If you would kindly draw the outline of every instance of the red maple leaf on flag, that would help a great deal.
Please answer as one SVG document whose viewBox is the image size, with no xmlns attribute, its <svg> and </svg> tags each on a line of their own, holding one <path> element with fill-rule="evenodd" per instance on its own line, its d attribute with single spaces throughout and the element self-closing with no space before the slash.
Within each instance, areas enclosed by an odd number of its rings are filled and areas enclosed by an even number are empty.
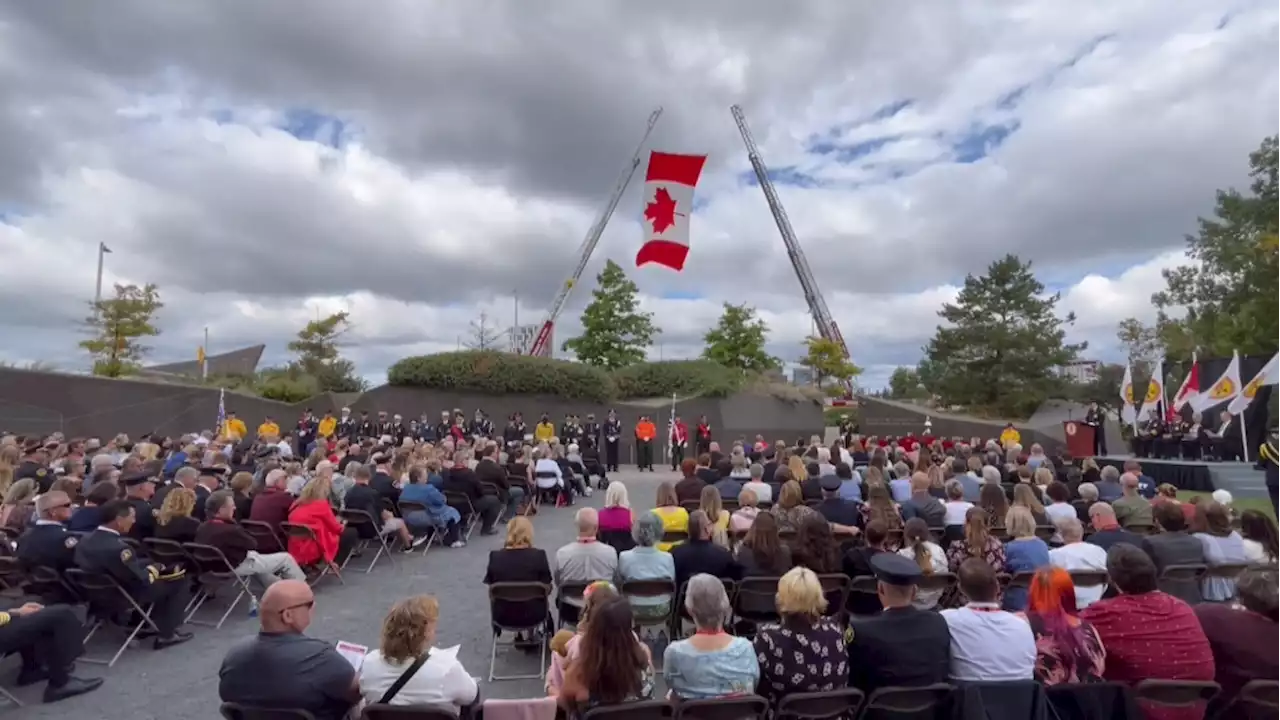
<svg viewBox="0 0 1280 720">
<path fill-rule="evenodd" d="M 671 197 L 665 188 L 658 188 L 652 202 L 647 203 L 644 212 L 644 217 L 650 220 L 654 232 L 660 234 L 675 224 L 675 216 L 684 214 L 675 212 L 677 204 Z"/>
</svg>

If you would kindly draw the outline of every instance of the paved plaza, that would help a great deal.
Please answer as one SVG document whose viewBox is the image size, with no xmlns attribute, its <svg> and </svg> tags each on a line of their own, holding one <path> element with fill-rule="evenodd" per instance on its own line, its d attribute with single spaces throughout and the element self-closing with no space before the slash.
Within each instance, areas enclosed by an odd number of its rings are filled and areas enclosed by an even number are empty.
<svg viewBox="0 0 1280 720">
<path fill-rule="evenodd" d="M 504 536 L 481 537 L 477 530 L 468 546 L 459 550 L 433 547 L 428 555 L 396 556 L 394 568 L 384 557 L 369 575 L 348 568 L 345 587 L 328 578 L 316 588 L 316 610 L 308 635 L 332 641 L 345 640 L 376 648 L 383 615 L 396 600 L 416 594 L 433 594 L 440 600 L 441 612 L 436 647 L 461 646 L 459 658 L 470 673 L 481 679 L 483 697 L 507 698 L 537 696 L 543 692 L 540 680 L 486 682 L 491 639 L 486 588 L 482 582 L 489 551 L 500 548 Z M 13 690 L 17 658 L 7 659 L 0 681 L 28 705 L 22 709 L 4 708 L 3 712 L 11 718 L 90 718 L 97 720 L 210 719 L 218 718 L 218 670 L 223 656 L 232 643 L 257 631 L 257 619 L 249 617 L 247 603 L 242 603 L 220 630 L 198 626 L 191 627 L 197 637 L 184 645 L 156 653 L 148 644 L 126 651 L 113 668 L 80 663 L 77 672 L 85 676 L 103 675 L 107 683 L 98 691 L 55 704 L 39 705 L 41 685 Z M 574 508 L 544 507 L 534 519 L 536 545 L 553 557 L 556 549 L 576 536 L 572 520 Z M 626 483 L 634 510 L 652 509 L 658 482 L 677 479 L 678 474 L 664 469 L 652 473 L 626 468 L 610 478 Z M 499 673 L 536 673 L 536 655 L 509 650 L 499 657 Z M 95 638 L 88 650 L 95 657 L 115 650 L 104 639 Z M 602 505 L 604 492 L 597 491 L 584 503 L 597 508 Z"/>
</svg>

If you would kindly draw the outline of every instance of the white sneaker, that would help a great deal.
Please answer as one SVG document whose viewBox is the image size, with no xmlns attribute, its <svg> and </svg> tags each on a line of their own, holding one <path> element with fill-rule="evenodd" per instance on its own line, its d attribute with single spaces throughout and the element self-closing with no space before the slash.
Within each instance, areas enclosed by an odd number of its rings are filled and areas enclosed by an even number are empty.
<svg viewBox="0 0 1280 720">
<path fill-rule="evenodd" d="M 413 539 L 411 546 L 412 548 L 416 548 L 420 547 L 431 539 L 431 535 L 424 535 Z"/>
<path fill-rule="evenodd" d="M 592 495 L 592 491 L 590 487 L 591 486 L 586 486 L 584 491 L 584 495 L 585 497 L 589 497 Z"/>
<path fill-rule="evenodd" d="M 451 544 L 450 548 L 460 548 L 465 547 L 466 543 L 462 540 L 457 540 Z"/>
</svg>

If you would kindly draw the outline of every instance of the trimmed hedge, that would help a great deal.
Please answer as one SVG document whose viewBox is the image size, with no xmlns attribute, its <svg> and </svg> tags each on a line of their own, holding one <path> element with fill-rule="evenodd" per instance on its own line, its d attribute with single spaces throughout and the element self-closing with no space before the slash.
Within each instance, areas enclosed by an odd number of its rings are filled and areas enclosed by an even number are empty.
<svg viewBox="0 0 1280 720">
<path fill-rule="evenodd" d="M 469 391 L 495 395 L 510 394 L 539 394 L 599 402 L 679 396 L 725 397 L 746 390 L 794 402 L 818 401 L 807 388 L 797 388 L 742 373 L 705 360 L 690 360 L 641 363 L 612 372 L 575 362 L 489 351 L 462 351 L 404 358 L 388 369 L 388 384 L 454 391 Z"/>
<path fill-rule="evenodd" d="M 477 392 L 496 395 L 511 394 L 541 394 L 601 402 L 614 398 L 616 393 L 613 381 L 605 371 L 580 363 L 492 351 L 460 351 L 402 358 L 388 370 L 388 383 L 394 385 L 423 387 L 440 390 Z"/>
</svg>

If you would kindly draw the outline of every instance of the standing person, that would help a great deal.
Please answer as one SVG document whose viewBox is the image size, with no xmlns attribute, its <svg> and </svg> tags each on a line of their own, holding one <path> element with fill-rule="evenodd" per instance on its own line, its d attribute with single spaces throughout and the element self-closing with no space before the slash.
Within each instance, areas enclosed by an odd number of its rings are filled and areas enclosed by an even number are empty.
<svg viewBox="0 0 1280 720">
<path fill-rule="evenodd" d="M 611 472 L 617 472 L 619 463 L 619 440 L 622 430 L 621 422 L 617 419 L 615 411 L 610 409 L 602 431 L 604 435 L 605 457 L 606 471 Z"/>
<path fill-rule="evenodd" d="M 706 416 L 704 415 L 699 417 L 695 438 L 695 450 L 698 455 L 709 453 L 712 440 L 711 427 Z"/>
<path fill-rule="evenodd" d="M 1095 399 L 1090 404 L 1085 416 L 1084 424 L 1094 429 L 1093 451 L 1095 456 L 1103 456 L 1107 455 L 1105 431 L 1105 413 L 1099 406 Z"/>
<path fill-rule="evenodd" d="M 582 430 L 582 442 L 584 451 L 588 448 L 599 450 L 600 446 L 601 424 L 596 421 L 593 413 L 588 413 L 585 419 L 585 423 Z"/>
<path fill-rule="evenodd" d="M 653 472 L 653 457 L 654 453 L 653 442 L 656 436 L 656 429 L 654 425 L 646 415 L 642 415 L 635 429 L 638 469 L 642 471 L 646 469 Z"/>
<path fill-rule="evenodd" d="M 688 443 L 688 431 L 687 424 L 682 420 L 680 416 L 675 415 L 671 430 L 670 439 L 672 451 L 671 456 L 671 469 L 674 471 L 679 469 L 685 455 L 685 451 Z"/>
</svg>

